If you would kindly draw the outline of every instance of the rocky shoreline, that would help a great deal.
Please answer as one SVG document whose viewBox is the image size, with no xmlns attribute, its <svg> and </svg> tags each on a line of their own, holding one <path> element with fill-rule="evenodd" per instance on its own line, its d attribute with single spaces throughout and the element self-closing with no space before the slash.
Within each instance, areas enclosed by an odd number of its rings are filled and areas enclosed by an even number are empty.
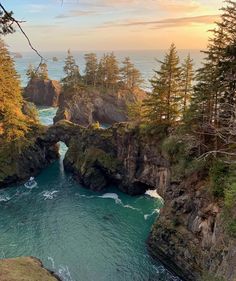
<svg viewBox="0 0 236 281">
<path fill-rule="evenodd" d="M 115 182 L 120 190 L 131 195 L 143 194 L 147 189 L 156 189 L 165 201 L 160 217 L 153 226 L 147 243 L 149 251 L 153 257 L 158 259 L 184 280 L 221 280 L 234 281 L 236 276 L 236 252 L 236 239 L 228 236 L 222 220 L 222 207 L 220 201 L 216 201 L 210 193 L 206 176 L 205 170 L 194 171 L 180 181 L 176 179 L 172 164 L 162 149 L 162 133 L 156 134 L 151 134 L 136 126 L 125 123 L 116 124 L 110 128 L 105 130 L 95 126 L 83 127 L 64 120 L 46 128 L 44 132 L 36 138 L 35 144 L 40 148 L 40 153 L 36 154 L 34 149 L 30 150 L 21 165 L 27 171 L 32 170 L 30 159 L 39 157 L 40 161 L 34 161 L 35 165 L 34 172 L 38 171 L 55 159 L 57 154 L 55 148 L 58 141 L 63 141 L 68 147 L 64 162 L 65 169 L 73 173 L 76 179 L 86 187 L 95 191 L 103 190 L 111 184 Z M 10 179 L 17 179 L 17 175 Z M 206 274 L 211 277 L 206 279 Z"/>
</svg>

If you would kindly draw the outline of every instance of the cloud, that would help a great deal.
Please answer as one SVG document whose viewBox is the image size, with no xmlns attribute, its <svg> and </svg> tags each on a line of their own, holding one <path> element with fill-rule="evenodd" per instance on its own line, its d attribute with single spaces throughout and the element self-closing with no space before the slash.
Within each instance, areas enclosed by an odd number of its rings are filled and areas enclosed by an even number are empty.
<svg viewBox="0 0 236 281">
<path fill-rule="evenodd" d="M 90 11 L 78 10 L 72 10 L 67 13 L 63 14 L 56 15 L 58 16 L 54 17 L 58 19 L 65 18 L 69 18 L 76 17 L 87 16 L 91 15 L 95 13 L 94 11 Z"/>
<path fill-rule="evenodd" d="M 157 1 L 158 5 L 159 8 L 163 11 L 170 13 L 190 13 L 201 9 L 202 7 L 199 2 L 193 1 L 182 1 L 171 0 L 167 1 Z"/>
<path fill-rule="evenodd" d="M 170 18 L 154 21 L 137 21 L 118 23 L 112 22 L 108 22 L 103 25 L 104 26 L 100 26 L 100 28 L 121 27 L 126 27 L 145 26 L 149 27 L 152 29 L 158 29 L 170 27 L 174 27 L 187 26 L 195 24 L 213 24 L 215 21 L 219 19 L 219 15 L 203 15 L 201 16 L 186 17 L 174 18 Z"/>
<path fill-rule="evenodd" d="M 27 6 L 27 11 L 31 13 L 39 13 L 44 11 L 48 9 L 48 6 L 46 5 L 35 4 L 31 4 Z"/>
</svg>

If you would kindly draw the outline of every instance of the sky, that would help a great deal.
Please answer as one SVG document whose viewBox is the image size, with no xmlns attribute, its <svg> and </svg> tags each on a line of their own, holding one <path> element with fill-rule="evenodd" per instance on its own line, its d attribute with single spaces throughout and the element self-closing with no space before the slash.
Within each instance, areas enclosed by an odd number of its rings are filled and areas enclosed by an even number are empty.
<svg viewBox="0 0 236 281">
<path fill-rule="evenodd" d="M 202 49 L 206 48 L 207 40 L 210 35 L 207 31 L 214 28 L 214 23 L 218 18 L 220 14 L 219 10 L 223 5 L 223 1 L 217 0 L 43 0 L 39 1 L 33 0 L 0 0 L 7 10 L 13 10 L 15 18 L 23 21 L 22 26 L 35 47 L 41 51 L 63 51 L 68 49 L 89 51 L 96 50 L 128 50 L 167 49 L 173 41 L 179 49 Z M 30 51 L 29 47 L 25 39 L 18 30 L 15 34 L 6 36 L 6 40 L 11 49 L 17 51 Z"/>
</svg>

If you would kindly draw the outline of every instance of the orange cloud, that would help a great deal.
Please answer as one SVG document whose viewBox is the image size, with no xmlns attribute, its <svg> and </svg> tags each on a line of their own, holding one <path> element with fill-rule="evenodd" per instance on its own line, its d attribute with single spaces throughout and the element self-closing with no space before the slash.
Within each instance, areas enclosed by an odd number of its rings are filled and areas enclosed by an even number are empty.
<svg viewBox="0 0 236 281">
<path fill-rule="evenodd" d="M 109 22 L 105 23 L 102 27 L 101 25 L 100 28 L 121 27 L 122 26 L 126 27 L 139 26 L 148 26 L 153 29 L 159 29 L 169 27 L 175 27 L 186 26 L 194 24 L 212 24 L 219 19 L 219 15 L 205 15 L 201 16 L 186 17 L 176 18 L 170 18 L 161 20 L 153 21 L 137 21 L 118 23 L 113 22 Z"/>
</svg>

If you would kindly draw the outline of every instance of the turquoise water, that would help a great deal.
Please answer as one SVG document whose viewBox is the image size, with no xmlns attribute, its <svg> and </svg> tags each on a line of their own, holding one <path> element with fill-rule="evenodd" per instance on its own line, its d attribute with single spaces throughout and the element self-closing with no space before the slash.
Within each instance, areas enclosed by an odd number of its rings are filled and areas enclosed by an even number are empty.
<svg viewBox="0 0 236 281">
<path fill-rule="evenodd" d="M 62 160 L 67 148 L 62 143 L 61 148 L 61 159 L 42 171 L 36 178 L 38 185 L 32 189 L 28 189 L 22 185 L 0 190 L 0 208 L 1 212 L 0 219 L 0 258 L 32 255 L 40 258 L 47 267 L 57 272 L 64 281 L 152 281 L 157 280 L 168 281 L 179 280 L 172 275 L 159 263 L 154 262 L 147 253 L 145 246 L 145 241 L 161 205 L 161 200 L 146 195 L 134 197 L 128 196 L 120 192 L 114 187 L 102 193 L 95 193 L 85 189 L 72 179 L 70 174 L 64 172 Z M 42 108 L 39 111 L 42 123 L 50 124 L 56 109 Z"/>
</svg>

